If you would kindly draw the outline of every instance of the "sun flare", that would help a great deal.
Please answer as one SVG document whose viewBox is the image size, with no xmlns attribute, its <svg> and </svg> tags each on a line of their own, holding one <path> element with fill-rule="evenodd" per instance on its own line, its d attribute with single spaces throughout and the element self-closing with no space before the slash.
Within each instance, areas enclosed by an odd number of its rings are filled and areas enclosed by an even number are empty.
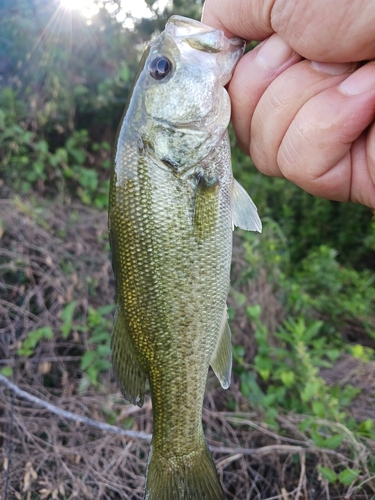
<svg viewBox="0 0 375 500">
<path fill-rule="evenodd" d="M 116 8 L 116 4 L 112 4 L 109 2 L 98 2 L 94 0 L 59 0 L 60 8 L 70 12 L 76 12 L 88 19 L 92 17 L 99 12 L 99 5 L 103 6 L 104 3 L 109 12 Z M 120 5 L 122 6 L 116 16 L 121 23 L 129 15 L 134 18 L 148 18 L 152 16 L 152 14 L 145 0 L 121 0 Z M 171 3 L 171 0 L 158 0 L 154 6 L 162 10 L 169 4 Z"/>
<path fill-rule="evenodd" d="M 61 7 L 69 11 L 76 11 L 83 15 L 84 17 L 89 18 L 96 14 L 99 10 L 97 3 L 93 0 L 60 0 Z"/>
</svg>

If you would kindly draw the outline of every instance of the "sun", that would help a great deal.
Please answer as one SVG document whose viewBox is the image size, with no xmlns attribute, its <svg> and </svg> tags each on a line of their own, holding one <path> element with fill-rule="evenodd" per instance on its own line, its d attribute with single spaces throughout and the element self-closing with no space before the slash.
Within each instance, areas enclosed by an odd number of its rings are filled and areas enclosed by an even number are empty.
<svg viewBox="0 0 375 500">
<path fill-rule="evenodd" d="M 78 3 L 74 1 L 76 0 L 60 0 L 60 5 L 68 10 L 78 10 L 77 4 Z"/>
<path fill-rule="evenodd" d="M 104 4 L 110 13 L 115 9 L 116 11 L 116 4 L 102 0 L 58 0 L 60 6 L 60 10 L 64 10 L 70 13 L 77 13 L 88 20 L 98 13 L 100 9 Z M 124 22 L 127 16 L 137 19 L 144 18 L 148 18 L 152 16 L 152 14 L 145 0 L 121 0 L 119 13 L 117 12 L 116 17 L 119 22 Z M 154 7 L 156 7 L 162 11 L 167 5 L 171 4 L 171 0 L 156 0 Z"/>
<path fill-rule="evenodd" d="M 96 14 L 99 10 L 97 3 L 93 0 L 60 0 L 60 6 L 65 9 L 69 11 L 76 11 L 83 15 L 84 17 L 89 18 Z"/>
</svg>

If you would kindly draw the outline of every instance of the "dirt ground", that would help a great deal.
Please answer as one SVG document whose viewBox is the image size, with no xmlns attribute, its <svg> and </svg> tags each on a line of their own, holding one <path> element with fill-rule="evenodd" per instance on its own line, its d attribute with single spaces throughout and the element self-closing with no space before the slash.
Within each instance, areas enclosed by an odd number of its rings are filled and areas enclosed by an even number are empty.
<svg viewBox="0 0 375 500">
<path fill-rule="evenodd" d="M 152 424 L 151 401 L 147 399 L 142 409 L 126 403 L 120 393 L 110 370 L 101 374 L 99 387 L 80 390 L 82 375 L 80 360 L 88 345 L 88 332 L 75 330 L 65 339 L 61 333 L 63 307 L 73 300 L 77 301 L 78 323 L 85 324 L 89 309 L 114 303 L 114 283 L 108 255 L 107 218 L 105 213 L 77 204 L 46 203 L 41 200 L 24 200 L 13 198 L 0 200 L 0 369 L 11 366 L 14 371 L 8 380 L 27 393 L 67 412 L 145 434 L 131 437 L 78 422 L 72 417 L 59 415 L 15 393 L 0 379 L 0 493 L 3 499 L 141 499 Z M 211 448 L 228 499 L 367 499 L 375 498 L 375 482 L 367 468 L 369 456 L 375 453 L 375 442 L 368 440 L 360 442 L 337 426 L 331 431 L 345 434 L 341 446 L 333 450 L 318 448 L 308 433 L 300 431 L 301 415 L 279 413 L 277 430 L 266 425 L 262 413 L 251 408 L 239 390 L 239 382 L 234 375 L 229 391 L 222 391 L 211 372 L 208 379 L 203 418 L 207 440 Z M 323 370 L 322 375 L 330 385 L 348 381 L 363 391 L 353 402 L 349 410 L 357 419 L 375 418 L 375 363 L 364 363 L 347 356 L 339 360 L 333 368 Z M 272 331 L 283 316 L 283 311 L 264 275 L 260 274 L 256 280 L 238 283 L 239 290 L 246 295 L 248 303 L 262 305 L 263 320 Z M 230 297 L 230 303 L 235 309 L 235 319 L 232 328 L 236 343 L 244 346 L 250 362 L 255 354 L 252 326 L 244 310 Z M 328 482 L 318 471 L 318 465 L 329 468 L 344 467 L 361 470 L 360 480 L 350 487 Z M 52 327 L 55 337 L 38 342 L 32 357 L 17 356 L 17 349 L 30 332 L 46 326 Z M 233 260 L 233 283 L 244 262 L 239 243 L 236 239 Z"/>
</svg>

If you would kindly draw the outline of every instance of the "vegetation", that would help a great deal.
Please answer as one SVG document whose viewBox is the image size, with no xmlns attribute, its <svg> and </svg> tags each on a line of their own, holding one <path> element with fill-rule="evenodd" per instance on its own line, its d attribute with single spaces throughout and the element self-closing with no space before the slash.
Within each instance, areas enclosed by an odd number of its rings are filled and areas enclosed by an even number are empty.
<svg viewBox="0 0 375 500">
<path fill-rule="evenodd" d="M 114 287 L 109 261 L 106 216 L 109 168 L 118 125 L 141 53 L 152 34 L 161 29 L 172 12 L 199 18 L 201 2 L 176 0 L 162 12 L 154 1 L 147 0 L 151 17 L 135 21 L 128 17 L 124 28 L 119 2 L 112 0 L 97 2 L 97 13 L 89 19 L 63 10 L 58 1 L 5 0 L 1 5 L 0 94 L 0 373 L 24 390 L 60 408 L 120 427 L 150 433 L 152 428 L 149 399 L 142 410 L 125 403 L 113 378 L 110 360 L 110 341 Z M 213 375 L 209 376 L 204 416 L 205 429 L 229 498 L 375 498 L 375 215 L 366 207 L 337 203 L 312 197 L 287 181 L 267 178 L 257 172 L 250 159 L 240 152 L 232 135 L 234 174 L 255 200 L 264 225 L 263 235 L 236 231 L 229 310 L 233 338 L 234 372 L 230 391 L 222 391 Z M 141 499 L 148 447 L 146 439 L 121 437 L 51 415 L 33 403 L 18 398 L 0 382 L 1 495 L 7 499 L 67 498 Z"/>
</svg>

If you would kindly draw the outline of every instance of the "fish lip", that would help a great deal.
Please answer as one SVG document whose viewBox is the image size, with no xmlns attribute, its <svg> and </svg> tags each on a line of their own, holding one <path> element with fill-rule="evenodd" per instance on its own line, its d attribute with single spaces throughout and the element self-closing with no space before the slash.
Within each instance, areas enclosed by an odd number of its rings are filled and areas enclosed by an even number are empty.
<svg viewBox="0 0 375 500">
<path fill-rule="evenodd" d="M 166 31 L 171 32 L 172 36 L 187 43 L 193 48 L 210 52 L 237 51 L 235 50 L 242 49 L 242 55 L 247 42 L 242 38 L 236 37 L 230 39 L 225 36 L 223 30 L 218 30 L 199 21 L 181 16 L 175 15 L 166 22 Z"/>
<path fill-rule="evenodd" d="M 189 35 L 195 35 L 209 33 L 221 33 L 224 39 L 228 41 L 231 45 L 238 46 L 243 46 L 247 42 L 243 39 L 238 37 L 234 37 L 230 39 L 225 36 L 223 30 L 216 29 L 208 25 L 196 20 L 182 16 L 176 15 L 172 15 L 166 23 L 166 27 L 174 26 L 174 32 L 175 36 L 179 37 L 183 37 Z M 179 29 L 182 33 L 180 35 L 175 31 Z M 183 34 L 183 28 L 185 28 L 185 34 Z"/>
<path fill-rule="evenodd" d="M 234 70 L 238 62 L 244 53 L 246 45 L 246 41 L 240 38 L 227 38 L 222 30 L 215 29 L 198 21 L 178 16 L 172 16 L 167 22 L 165 30 L 165 36 L 173 40 L 181 54 L 185 53 L 184 45 L 190 49 L 208 54 L 217 54 L 217 64 L 220 71 L 219 79 L 221 85 L 224 86 L 230 81 Z"/>
</svg>

